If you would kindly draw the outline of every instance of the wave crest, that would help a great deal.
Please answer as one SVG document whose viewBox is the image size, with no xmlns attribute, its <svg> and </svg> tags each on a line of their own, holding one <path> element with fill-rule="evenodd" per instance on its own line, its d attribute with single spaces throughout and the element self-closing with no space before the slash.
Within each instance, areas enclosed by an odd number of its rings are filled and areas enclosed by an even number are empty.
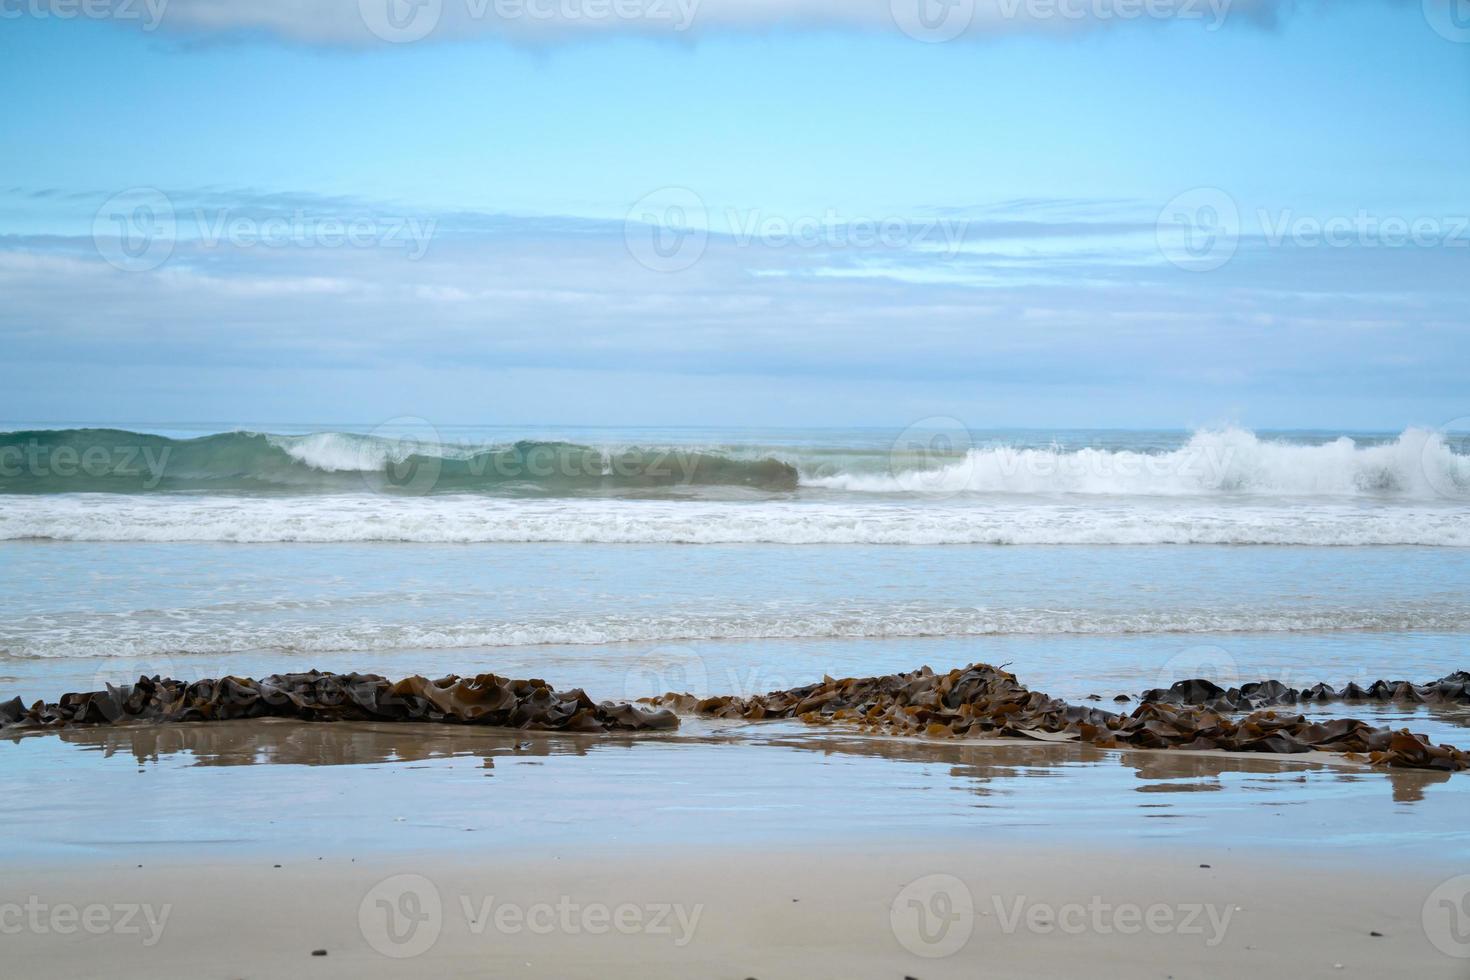
<svg viewBox="0 0 1470 980">
<path fill-rule="evenodd" d="M 1086 448 L 1070 450 L 999 445 L 969 449 L 956 459 L 884 473 L 841 473 L 804 479 L 803 484 L 837 490 L 873 493 L 931 493 L 1078 494 L 1132 496 L 1233 495 L 1288 496 L 1395 496 L 1423 499 L 1470 496 L 1470 457 L 1456 452 L 1440 432 L 1410 428 L 1390 443 L 1362 446 L 1346 436 L 1318 445 L 1263 439 L 1248 430 L 1231 428 L 1197 432 L 1180 448 L 1165 452 Z"/>
<path fill-rule="evenodd" d="M 995 444 L 930 453 L 883 446 L 849 449 L 815 446 L 590 446 L 571 442 L 531 440 L 494 444 L 454 444 L 429 438 L 336 432 L 290 436 L 237 431 L 184 440 L 103 428 L 0 433 L 0 493 L 54 494 L 96 492 L 140 493 L 184 491 L 226 494 L 268 493 L 306 495 L 380 492 L 397 495 L 473 493 L 502 496 L 739 495 L 748 491 L 828 497 L 838 494 L 949 496 L 990 494 L 1161 497 L 1335 497 L 1470 500 L 1470 459 L 1465 446 L 1431 430 L 1409 429 L 1393 440 L 1359 442 L 1345 436 L 1322 442 L 1264 438 L 1241 428 L 1197 432 L 1171 449 L 1140 441 L 1145 448 Z"/>
<path fill-rule="evenodd" d="M 234 432 L 184 440 L 110 429 L 72 429 L 0 433 L 0 493 L 167 492 L 171 491 L 321 493 L 381 492 L 411 494 L 460 492 L 590 494 L 698 487 L 747 488 L 772 492 L 796 490 L 799 475 L 793 465 L 773 458 L 748 459 L 684 448 L 595 447 L 563 442 L 526 440 L 504 445 L 479 446 L 447 444 L 431 439 L 330 432 L 300 436 Z"/>
</svg>

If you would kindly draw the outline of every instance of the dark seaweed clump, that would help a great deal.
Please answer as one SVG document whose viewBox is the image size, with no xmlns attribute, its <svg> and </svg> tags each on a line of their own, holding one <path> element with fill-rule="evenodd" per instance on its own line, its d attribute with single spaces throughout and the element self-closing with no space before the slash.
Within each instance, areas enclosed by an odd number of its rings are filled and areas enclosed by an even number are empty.
<svg viewBox="0 0 1470 980">
<path fill-rule="evenodd" d="M 1405 680 L 1393 681 L 1377 680 L 1365 688 L 1351 682 L 1338 690 L 1322 683 L 1303 689 L 1291 688 L 1276 680 L 1248 683 L 1226 689 L 1208 680 L 1196 679 L 1181 681 L 1166 689 L 1152 689 L 1142 694 L 1142 701 L 1181 705 L 1202 705 L 1216 710 L 1239 711 L 1296 703 L 1367 702 L 1413 704 L 1470 704 L 1470 672 L 1460 671 L 1426 684 L 1415 684 Z"/>
<path fill-rule="evenodd" d="M 985 664 L 937 674 L 927 667 L 912 673 L 860 679 L 825 679 L 822 683 L 748 698 L 728 697 L 697 698 L 670 694 L 649 702 L 718 718 L 795 718 L 810 724 L 848 723 L 873 732 L 941 737 L 1018 736 L 1051 741 L 1079 741 L 1107 748 L 1125 747 L 1279 753 L 1299 753 L 1317 750 L 1345 753 L 1376 765 L 1453 771 L 1470 768 L 1470 754 L 1450 746 L 1434 746 L 1424 736 L 1372 726 L 1353 718 L 1310 722 L 1301 715 L 1262 710 L 1237 719 L 1209 708 L 1147 700 L 1128 715 L 1075 705 L 1026 688 L 1012 674 Z"/>
<path fill-rule="evenodd" d="M 510 680 L 488 673 L 470 679 L 451 676 L 434 681 L 415 676 L 397 682 L 375 675 L 312 672 L 270 676 L 261 680 L 231 677 L 190 682 L 143 677 L 134 685 L 108 686 L 106 691 L 65 695 L 55 704 L 39 702 L 27 709 L 18 698 L 0 705 L 0 729 L 47 729 L 106 724 L 192 722 L 263 718 L 289 718 L 310 721 L 406 721 L 452 723 L 534 730 L 596 733 L 677 728 L 679 719 L 670 711 L 649 711 L 626 703 L 594 702 L 580 689 L 558 692 L 541 680 Z"/>
<path fill-rule="evenodd" d="M 1451 771 L 1470 769 L 1470 753 L 1403 730 L 1380 729 L 1356 719 L 1308 720 L 1301 715 L 1260 709 L 1241 717 L 1215 706 L 1185 702 L 1200 696 L 1216 701 L 1231 693 L 1205 681 L 1180 682 L 1168 691 L 1151 691 L 1129 715 L 1073 704 L 1027 689 L 1010 673 L 986 664 L 936 673 L 929 668 L 881 677 L 837 679 L 754 697 L 665 695 L 636 704 L 594 701 L 579 689 L 559 693 L 540 680 L 509 680 L 493 674 L 432 680 L 414 676 L 395 683 L 376 675 L 313 672 L 270 676 L 260 681 L 233 677 L 189 683 L 155 677 L 98 692 L 65 695 L 55 704 L 38 702 L 27 709 L 18 698 L 0 705 L 0 730 L 42 730 L 94 725 L 286 718 L 313 721 L 433 722 L 533 730 L 596 733 L 677 729 L 677 711 L 727 719 L 797 719 L 813 725 L 847 724 L 869 732 L 949 738 L 1016 736 L 1055 742 L 1077 741 L 1105 748 L 1177 749 L 1275 753 L 1336 752 L 1376 765 Z M 1465 674 L 1457 674 L 1425 686 L 1380 683 L 1386 696 L 1463 700 Z M 1276 687 L 1246 686 L 1241 697 L 1284 696 Z"/>
</svg>

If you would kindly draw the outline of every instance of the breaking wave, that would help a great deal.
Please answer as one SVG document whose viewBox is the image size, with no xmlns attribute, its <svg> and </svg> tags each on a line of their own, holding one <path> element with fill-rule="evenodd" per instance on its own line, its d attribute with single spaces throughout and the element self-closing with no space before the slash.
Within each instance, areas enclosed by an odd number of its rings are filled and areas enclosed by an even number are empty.
<svg viewBox="0 0 1470 980">
<path fill-rule="evenodd" d="M 1264 439 L 1246 430 L 1197 431 L 1183 446 L 1163 452 L 1127 449 L 994 446 L 969 448 L 952 461 L 939 456 L 931 465 L 897 469 L 887 473 L 837 473 L 802 481 L 806 484 L 838 490 L 878 493 L 986 493 L 1157 496 L 1210 495 L 1294 497 L 1306 496 L 1393 497 L 1422 499 L 1470 497 L 1470 458 L 1435 431 L 1409 429 L 1393 440 L 1364 445 L 1346 436 L 1315 444 Z"/>
<path fill-rule="evenodd" d="M 0 433 L 0 493 L 153 492 L 280 493 L 291 494 L 374 492 L 402 495 L 466 492 L 546 494 L 612 493 L 675 488 L 725 487 L 775 491 L 796 490 L 799 475 L 793 465 L 774 459 L 746 459 L 682 448 L 594 447 L 562 442 L 525 440 L 508 444 L 480 446 L 445 444 L 425 435 L 389 437 L 340 432 L 296 436 L 233 432 L 187 440 L 109 429 L 70 429 Z"/>
<path fill-rule="evenodd" d="M 0 494 L 189 493 L 301 495 L 380 493 L 396 496 L 464 494 L 510 497 L 640 496 L 713 497 L 757 494 L 954 496 L 987 494 L 1177 497 L 1344 497 L 1411 500 L 1470 499 L 1470 456 L 1463 441 L 1413 428 L 1392 439 L 1273 440 L 1236 427 L 1151 442 L 1074 446 L 995 442 L 977 445 L 892 443 L 860 449 L 807 446 L 593 446 L 537 439 L 495 444 L 444 443 L 432 432 L 388 436 L 342 432 L 290 435 L 232 432 L 185 440 L 104 428 L 0 432 Z"/>
</svg>

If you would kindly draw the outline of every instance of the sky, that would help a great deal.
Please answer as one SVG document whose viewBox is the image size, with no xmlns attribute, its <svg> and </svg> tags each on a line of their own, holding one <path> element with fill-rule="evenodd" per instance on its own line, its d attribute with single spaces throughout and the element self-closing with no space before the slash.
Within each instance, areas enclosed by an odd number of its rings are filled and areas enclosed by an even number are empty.
<svg viewBox="0 0 1470 980">
<path fill-rule="evenodd" d="M 402 416 L 473 425 L 899 426 L 942 415 L 971 426 L 1363 428 L 1439 426 L 1470 412 L 1470 0 L 135 0 L 0 0 L 0 357 L 0 421 L 369 424 Z"/>
</svg>

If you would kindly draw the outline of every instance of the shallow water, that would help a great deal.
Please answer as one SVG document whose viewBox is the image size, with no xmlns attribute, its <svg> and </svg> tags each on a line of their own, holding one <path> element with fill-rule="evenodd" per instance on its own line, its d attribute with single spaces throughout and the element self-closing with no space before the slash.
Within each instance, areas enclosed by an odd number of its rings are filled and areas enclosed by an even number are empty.
<svg viewBox="0 0 1470 980">
<path fill-rule="evenodd" d="M 1316 859 L 1389 860 L 1427 866 L 1470 858 L 1470 781 L 1438 772 L 1382 772 L 1268 757 L 1128 751 L 1026 743 L 954 743 L 848 736 L 786 724 L 689 724 L 679 734 L 636 738 L 544 735 L 410 725 L 271 722 L 40 733 L 0 742 L 0 822 L 10 829 L 0 848 L 6 861 L 269 854 L 319 856 L 369 852 L 512 851 L 726 843 L 893 844 L 923 840 L 933 847 L 1056 840 L 1196 846 L 1209 855 L 1235 849 L 1313 852 Z"/>
<path fill-rule="evenodd" d="M 481 673 L 542 677 L 560 687 L 583 687 L 596 698 L 635 698 L 671 691 L 749 695 L 818 681 L 823 675 L 856 676 L 983 662 L 1008 665 L 1029 687 L 1073 700 L 1097 693 L 1107 700 L 1201 675 L 1227 685 L 1274 677 L 1297 687 L 1402 678 L 1422 682 L 1464 667 L 1470 624 L 1470 553 L 1459 549 L 1211 547 L 1007 547 L 598 546 L 555 544 L 488 546 L 353 544 L 269 545 L 1 542 L 0 692 L 29 700 L 162 674 L 185 678 L 312 669 L 434 675 Z M 1439 741 L 1463 741 L 1464 711 L 1357 705 L 1332 707 L 1378 721 L 1410 723 Z"/>
<path fill-rule="evenodd" d="M 1470 665 L 1470 503 L 1460 497 L 1466 446 L 1431 434 L 1013 433 L 964 444 L 888 433 L 685 433 L 538 433 L 611 449 L 656 443 L 720 457 L 717 482 L 651 488 L 592 478 L 577 484 L 367 487 L 394 478 L 403 443 L 359 433 L 217 440 L 188 446 L 190 465 L 171 473 L 189 492 L 84 485 L 37 472 L 0 489 L 0 697 L 48 698 L 159 673 L 186 679 L 320 669 L 434 676 L 496 672 L 621 700 L 671 691 L 749 695 L 821 680 L 981 662 L 1007 666 L 1029 687 L 1071 700 L 1128 695 L 1201 675 L 1227 685 L 1275 677 L 1293 686 L 1432 679 Z M 1308 761 L 1105 751 L 1079 746 L 947 744 L 865 738 L 795 725 L 717 725 L 691 720 L 674 736 L 598 739 L 373 726 L 232 725 L 75 732 L 0 741 L 0 819 L 11 855 L 80 856 L 134 849 L 324 848 L 516 847 L 601 841 L 758 840 L 1081 837 L 1160 839 L 1346 856 L 1372 846 L 1418 861 L 1465 859 L 1468 776 L 1368 771 Z M 1413 729 L 1439 742 L 1470 746 L 1470 708 L 1342 704 L 1306 710 Z M 796 489 L 748 485 L 771 458 L 800 472 Z M 485 446 L 464 435 L 438 446 L 443 460 L 478 460 Z"/>
<path fill-rule="evenodd" d="M 341 651 L 666 643 L 699 640 L 1101 635 L 1115 636 L 1225 634 L 1328 635 L 1470 632 L 1470 550 L 1417 548 L 1145 547 L 993 547 L 607 546 L 524 544 L 511 546 L 123 544 L 4 542 L 0 579 L 6 615 L 0 626 L 0 655 L 13 659 L 204 654 L 276 649 L 292 657 Z M 1389 638 L 1381 662 L 1406 667 Z M 1355 666 L 1329 655 L 1319 667 L 1343 672 Z"/>
</svg>

